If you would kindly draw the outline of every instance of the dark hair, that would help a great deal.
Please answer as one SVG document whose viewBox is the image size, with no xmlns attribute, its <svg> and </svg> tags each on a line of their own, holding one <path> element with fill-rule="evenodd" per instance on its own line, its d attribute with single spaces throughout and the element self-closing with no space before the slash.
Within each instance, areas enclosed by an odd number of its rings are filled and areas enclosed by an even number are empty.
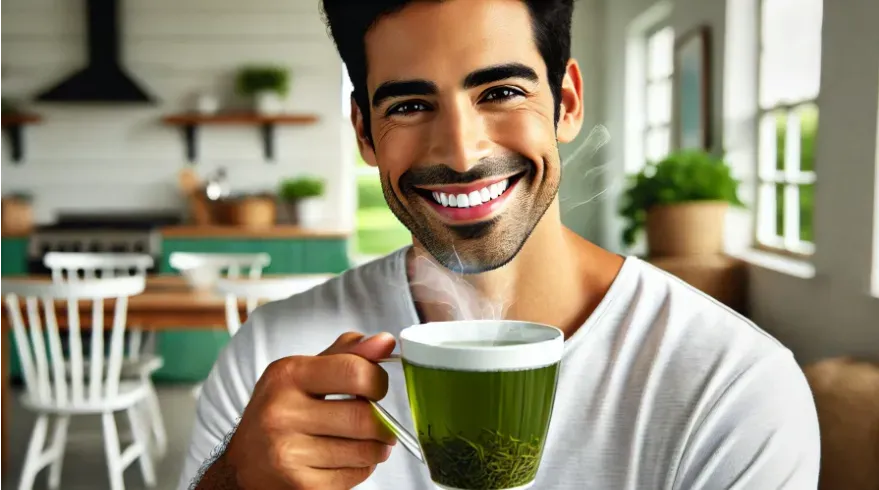
<svg viewBox="0 0 879 490">
<path fill-rule="evenodd" d="M 395 13 L 417 0 L 322 0 L 324 18 L 347 70 L 353 87 L 353 97 L 364 116 L 364 126 L 367 138 L 372 142 L 369 114 L 369 98 L 366 87 L 367 66 L 364 41 L 366 33 L 381 17 Z M 531 14 L 534 39 L 547 68 L 547 76 L 555 104 L 555 119 L 558 123 L 561 86 L 567 63 L 570 58 L 571 26 L 574 0 L 523 0 Z"/>
</svg>

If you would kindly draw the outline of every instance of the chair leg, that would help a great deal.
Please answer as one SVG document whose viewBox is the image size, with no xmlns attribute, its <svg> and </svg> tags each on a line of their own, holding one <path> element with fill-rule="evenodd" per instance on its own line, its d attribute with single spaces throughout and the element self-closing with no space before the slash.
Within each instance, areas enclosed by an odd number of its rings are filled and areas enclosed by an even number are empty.
<svg viewBox="0 0 879 490">
<path fill-rule="evenodd" d="M 135 443 L 141 447 L 141 453 L 138 459 L 140 467 L 145 483 L 147 487 L 154 487 L 156 484 L 156 477 L 149 444 L 149 433 L 145 426 L 137 407 L 132 407 L 127 410 L 128 417 Z"/>
<path fill-rule="evenodd" d="M 113 412 L 106 412 L 102 414 L 102 420 L 104 440 L 109 478 L 111 490 L 124 490 L 123 475 L 123 471 L 118 434 Z"/>
<path fill-rule="evenodd" d="M 157 455 L 161 457 L 165 455 L 167 448 L 167 437 L 157 392 L 151 380 L 147 379 L 146 382 L 149 393 L 144 402 L 149 419 L 149 428 L 151 433 L 151 439 L 153 439 L 155 444 Z"/>
<path fill-rule="evenodd" d="M 59 416 L 56 421 L 55 428 L 51 442 L 51 450 L 57 453 L 56 459 L 51 463 L 49 477 L 49 489 L 56 490 L 60 487 L 60 480 L 65 452 L 70 416 Z"/>
<path fill-rule="evenodd" d="M 31 490 L 33 486 L 36 476 L 40 472 L 39 461 L 44 448 L 47 433 L 49 418 L 47 415 L 39 415 L 33 429 L 19 483 L 19 490 Z"/>
</svg>

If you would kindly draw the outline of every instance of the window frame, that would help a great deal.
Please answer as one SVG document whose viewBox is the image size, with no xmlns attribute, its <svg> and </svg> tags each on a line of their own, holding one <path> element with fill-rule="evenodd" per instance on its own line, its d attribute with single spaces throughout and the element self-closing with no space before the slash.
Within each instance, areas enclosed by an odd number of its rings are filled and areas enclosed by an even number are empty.
<svg viewBox="0 0 879 490">
<path fill-rule="evenodd" d="M 752 230 L 752 243 L 754 249 L 798 259 L 812 260 L 816 247 L 815 243 L 799 240 L 800 217 L 799 192 L 800 186 L 807 185 L 817 186 L 817 162 L 812 162 L 813 170 L 805 172 L 799 169 L 802 144 L 801 132 L 802 124 L 798 123 L 797 133 L 799 146 L 796 152 L 796 170 L 789 168 L 789 162 L 792 158 L 792 152 L 787 151 L 791 135 L 790 116 L 801 107 L 812 105 L 818 109 L 818 128 L 816 132 L 820 131 L 821 113 L 819 103 L 821 90 L 820 83 L 821 69 L 819 68 L 819 86 L 816 96 L 777 103 L 764 107 L 761 98 L 764 88 L 762 83 L 764 46 L 763 25 L 765 0 L 757 0 L 756 19 L 757 50 L 756 57 L 756 105 L 755 120 L 756 134 L 753 223 Z M 773 177 L 769 177 L 764 170 L 763 153 L 763 138 L 762 123 L 765 116 L 783 111 L 786 118 L 784 167 L 780 170 L 775 168 Z M 766 220 L 771 219 L 773 223 L 777 220 L 776 199 L 771 202 L 773 213 L 767 213 L 763 185 L 775 185 L 777 195 L 777 186 L 784 185 L 784 195 L 783 199 L 785 212 L 782 234 L 771 237 L 775 243 L 768 243 L 762 231 Z M 789 223 L 792 211 L 796 209 L 796 241 L 789 235 L 794 227 Z M 787 201 L 794 201 L 796 205 L 792 207 Z M 776 161 L 778 149 L 777 145 L 775 149 Z"/>
<path fill-rule="evenodd" d="M 644 55 L 642 68 L 644 76 L 642 81 L 643 107 L 644 115 L 640 138 L 642 142 L 643 165 L 647 164 L 649 151 L 649 135 L 655 131 L 665 129 L 667 136 L 667 153 L 673 152 L 674 140 L 672 132 L 674 124 L 674 94 L 675 72 L 674 59 L 675 31 L 666 18 L 644 31 L 643 36 Z M 651 37 L 665 29 L 670 29 L 672 38 L 672 50 L 670 54 L 670 58 L 672 65 L 670 73 L 664 77 L 658 78 L 653 78 L 650 69 L 651 64 L 650 41 Z M 650 122 L 650 91 L 651 87 L 666 81 L 669 86 L 669 116 L 667 122 L 655 124 Z"/>
</svg>

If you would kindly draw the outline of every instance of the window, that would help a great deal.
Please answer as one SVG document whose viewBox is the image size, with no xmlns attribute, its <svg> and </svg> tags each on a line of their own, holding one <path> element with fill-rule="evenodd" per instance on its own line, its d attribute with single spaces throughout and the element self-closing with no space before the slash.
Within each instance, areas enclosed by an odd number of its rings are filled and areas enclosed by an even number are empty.
<svg viewBox="0 0 879 490">
<path fill-rule="evenodd" d="M 674 53 L 674 33 L 671 27 L 665 27 L 647 36 L 646 46 L 646 91 L 645 96 L 646 114 L 644 134 L 644 156 L 647 161 L 657 161 L 663 158 L 669 153 L 671 138 L 672 94 L 673 59 Z"/>
<path fill-rule="evenodd" d="M 387 254 L 411 242 L 411 235 L 408 230 L 396 217 L 387 205 L 383 193 L 378 170 L 366 164 L 355 145 L 354 151 L 356 190 L 357 198 L 355 222 L 356 232 L 354 243 L 354 254 L 361 258 L 368 258 Z M 350 96 L 352 88 L 347 72 L 343 67 L 342 81 L 343 116 L 347 122 L 350 115 Z"/>
<path fill-rule="evenodd" d="M 816 102 L 820 85 L 821 36 L 823 8 L 822 0 L 761 0 L 760 50 L 758 73 L 759 126 L 757 218 L 756 223 L 756 237 L 758 246 L 797 255 L 811 255 L 814 251 L 813 230 L 814 192 L 816 179 L 815 144 L 818 127 L 818 110 Z"/>
</svg>

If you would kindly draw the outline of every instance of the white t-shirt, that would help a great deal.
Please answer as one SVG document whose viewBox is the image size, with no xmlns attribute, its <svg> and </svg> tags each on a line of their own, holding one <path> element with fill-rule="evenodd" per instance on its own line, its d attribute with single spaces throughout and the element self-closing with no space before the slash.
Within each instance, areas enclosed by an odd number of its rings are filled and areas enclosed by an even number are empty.
<svg viewBox="0 0 879 490">
<path fill-rule="evenodd" d="M 809 386 L 790 351 L 747 320 L 674 277 L 634 257 L 629 257 L 605 297 L 584 325 L 566 341 L 551 425 L 535 488 L 559 490 L 603 489 L 688 490 L 703 489 L 804 490 L 817 488 L 819 465 L 819 432 L 815 407 Z M 243 412 L 257 379 L 270 362 L 286 356 L 319 353 L 347 330 L 371 334 L 386 331 L 396 334 L 419 321 L 406 285 L 405 248 L 384 258 L 349 271 L 312 290 L 258 308 L 221 354 L 203 388 L 179 489 L 185 489 Z M 359 489 L 432 489 L 427 470 L 398 444 L 390 456 Z M 398 366 L 389 366 L 390 391 L 381 404 L 407 426 L 412 427 L 402 372 Z"/>
</svg>

